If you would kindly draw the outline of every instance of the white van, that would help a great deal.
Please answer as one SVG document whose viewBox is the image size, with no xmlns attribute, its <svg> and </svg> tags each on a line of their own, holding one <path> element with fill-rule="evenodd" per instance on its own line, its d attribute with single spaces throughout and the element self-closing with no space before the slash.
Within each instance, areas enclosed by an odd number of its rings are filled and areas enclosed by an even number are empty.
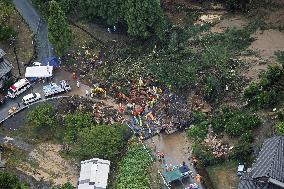
<svg viewBox="0 0 284 189">
<path fill-rule="evenodd" d="M 30 86 L 30 82 L 25 78 L 23 79 L 21 79 L 9 88 L 8 92 L 8 96 L 11 98 L 15 98 L 16 97 L 23 92 L 27 90 Z"/>
<path fill-rule="evenodd" d="M 33 102 L 37 101 L 41 99 L 41 95 L 38 93 L 31 93 L 27 95 L 25 96 L 24 96 L 22 100 L 24 105 L 26 105 Z"/>
</svg>

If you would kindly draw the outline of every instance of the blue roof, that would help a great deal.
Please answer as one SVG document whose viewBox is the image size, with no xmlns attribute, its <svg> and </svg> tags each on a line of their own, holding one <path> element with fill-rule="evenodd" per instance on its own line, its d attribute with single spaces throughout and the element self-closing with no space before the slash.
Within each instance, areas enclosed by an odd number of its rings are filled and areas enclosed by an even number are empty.
<svg viewBox="0 0 284 189">
<path fill-rule="evenodd" d="M 59 67 L 60 65 L 59 59 L 56 57 L 51 57 L 46 59 L 45 59 L 43 63 L 43 65 L 47 66 L 48 65 L 55 67 Z"/>
</svg>

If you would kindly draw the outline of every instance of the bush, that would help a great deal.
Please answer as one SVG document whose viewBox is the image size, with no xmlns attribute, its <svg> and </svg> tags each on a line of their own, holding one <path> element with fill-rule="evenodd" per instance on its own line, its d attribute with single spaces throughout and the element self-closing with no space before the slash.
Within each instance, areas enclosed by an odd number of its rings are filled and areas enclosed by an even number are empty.
<svg viewBox="0 0 284 189">
<path fill-rule="evenodd" d="M 278 134 L 284 135 L 284 122 L 281 122 L 276 124 L 276 129 Z"/>
<path fill-rule="evenodd" d="M 47 137 L 46 139 L 50 139 L 53 135 L 54 136 L 57 125 L 57 121 L 55 118 L 55 111 L 53 105 L 52 105 L 48 103 L 43 103 L 39 105 L 36 108 L 29 112 L 27 116 L 28 122 L 29 123 L 34 126 L 34 132 L 37 133 L 37 136 L 42 138 Z"/>
<path fill-rule="evenodd" d="M 54 187 L 51 189 L 75 189 L 75 187 L 73 187 L 71 183 L 68 182 L 66 183 L 65 184 L 60 186 Z"/>
<path fill-rule="evenodd" d="M 14 175 L 10 173 L 6 172 L 2 172 L 1 170 L 0 175 L 0 188 L 3 189 L 29 189 L 29 188 L 26 184 L 22 184 L 20 183 L 18 178 Z"/>
<path fill-rule="evenodd" d="M 91 128 L 94 124 L 92 120 L 91 114 L 79 112 L 75 112 L 74 114 L 69 114 L 64 118 L 65 132 L 64 140 L 68 143 L 75 143 L 77 140 L 78 134 L 82 129 L 87 128 Z"/>
<path fill-rule="evenodd" d="M 284 51 L 276 51 L 275 54 L 277 58 L 278 61 L 282 64 L 282 68 L 284 68 Z"/>
<path fill-rule="evenodd" d="M 196 140 L 203 140 L 207 137 L 208 129 L 208 122 L 205 121 L 196 125 L 191 126 L 188 130 L 187 132 L 188 136 L 188 137 L 193 138 Z"/>
<path fill-rule="evenodd" d="M 89 128 L 85 128 L 79 131 L 78 135 L 78 139 L 74 147 L 73 151 L 73 155 L 79 158 L 80 160 L 85 159 L 89 159 L 95 157 L 101 158 L 103 159 L 114 160 L 119 157 L 119 156 L 126 145 L 125 135 L 126 135 L 128 130 L 127 126 L 123 125 L 114 124 L 112 125 L 101 125 L 93 126 Z"/>
<path fill-rule="evenodd" d="M 252 154 L 253 150 L 253 148 L 252 143 L 247 142 L 243 141 L 240 140 L 236 146 L 234 146 L 234 147 L 231 154 L 232 158 L 236 160 L 245 162 L 249 160 Z"/>
<path fill-rule="evenodd" d="M 261 75 L 261 79 L 259 83 L 253 83 L 248 86 L 245 90 L 244 93 L 244 97 L 249 100 L 248 101 L 249 105 L 253 105 L 257 108 L 270 108 L 275 105 L 281 100 L 281 96 L 279 92 L 278 91 L 282 89 L 278 89 L 280 80 L 283 76 L 283 70 L 277 66 L 269 66 L 267 71 Z"/>
<path fill-rule="evenodd" d="M 13 28 L 14 27 L 6 26 L 1 26 L 0 24 L 0 41 L 8 41 L 8 40 L 12 38 L 10 37 L 14 37 L 18 34 L 17 33 Z"/>
<path fill-rule="evenodd" d="M 254 141 L 254 137 L 252 132 L 250 131 L 248 131 L 244 133 L 240 136 L 240 141 L 247 142 L 248 143 L 252 143 Z"/>
<path fill-rule="evenodd" d="M 213 153 L 209 146 L 206 145 L 202 143 L 194 143 L 192 147 L 192 151 L 193 155 L 197 157 L 199 161 L 200 160 L 204 166 L 207 166 L 213 163 L 214 159 Z"/>
<path fill-rule="evenodd" d="M 224 109 L 222 113 L 213 117 L 212 122 L 212 127 L 214 132 L 217 133 L 224 131 L 229 135 L 234 137 L 239 136 L 240 136 L 245 132 L 249 130 L 251 130 L 259 126 L 261 122 L 259 118 L 258 117 L 254 115 L 250 115 L 249 113 L 243 112 L 239 110 L 228 109 Z"/>
<path fill-rule="evenodd" d="M 194 125 L 195 124 L 203 122 L 207 120 L 207 115 L 204 113 L 200 111 L 196 112 L 193 113 L 193 119 L 192 117 L 193 120 Z"/>
</svg>

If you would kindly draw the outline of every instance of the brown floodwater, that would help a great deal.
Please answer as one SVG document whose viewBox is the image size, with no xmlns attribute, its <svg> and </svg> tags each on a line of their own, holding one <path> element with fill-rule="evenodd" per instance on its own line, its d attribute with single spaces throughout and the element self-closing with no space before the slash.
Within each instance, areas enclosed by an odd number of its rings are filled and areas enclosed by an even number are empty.
<svg viewBox="0 0 284 189">
<path fill-rule="evenodd" d="M 187 135 L 186 137 L 186 132 L 179 132 L 179 131 L 172 134 L 167 134 L 163 133 L 159 135 L 157 135 L 145 141 L 145 144 L 152 149 L 153 153 L 153 154 L 157 154 L 158 151 L 166 156 L 165 157 L 165 164 L 170 165 L 170 164 L 174 166 L 179 165 L 180 165 L 184 162 L 188 165 L 191 171 L 193 171 L 193 177 L 186 179 L 183 180 L 182 183 L 178 181 L 179 182 L 172 183 L 172 187 L 170 188 L 177 189 L 183 189 L 187 186 L 192 183 L 197 183 L 195 179 L 196 173 L 196 172 L 191 164 L 190 160 L 191 154 L 191 150 L 192 142 L 188 140 Z M 160 172 L 164 172 L 164 166 L 161 162 L 160 165 Z M 205 189 L 205 187 L 200 185 L 200 189 Z M 156 153 L 155 151 L 156 148 Z"/>
</svg>

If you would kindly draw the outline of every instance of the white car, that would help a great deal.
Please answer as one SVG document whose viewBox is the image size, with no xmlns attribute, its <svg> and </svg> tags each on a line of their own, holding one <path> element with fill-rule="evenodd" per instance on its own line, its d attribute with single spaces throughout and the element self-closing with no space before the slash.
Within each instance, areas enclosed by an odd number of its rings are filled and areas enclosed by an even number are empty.
<svg viewBox="0 0 284 189">
<path fill-rule="evenodd" d="M 41 95 L 38 93 L 31 93 L 27 95 L 25 96 L 24 96 L 22 100 L 24 105 L 26 105 L 33 102 L 37 101 L 41 99 Z"/>
</svg>

